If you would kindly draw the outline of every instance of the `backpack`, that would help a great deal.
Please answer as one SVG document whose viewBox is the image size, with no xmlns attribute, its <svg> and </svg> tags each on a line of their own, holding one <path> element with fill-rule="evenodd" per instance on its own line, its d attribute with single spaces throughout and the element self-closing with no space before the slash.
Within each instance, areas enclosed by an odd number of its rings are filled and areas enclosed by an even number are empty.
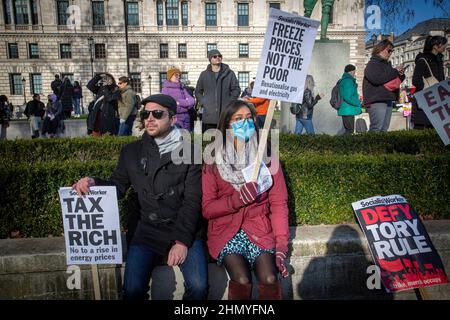
<svg viewBox="0 0 450 320">
<path fill-rule="evenodd" d="M 339 85 L 341 81 L 340 79 L 332 89 L 330 103 L 333 108 L 337 110 L 340 108 L 343 102 L 343 100 L 340 94 Z"/>
<path fill-rule="evenodd" d="M 293 115 L 297 115 L 300 114 L 301 110 L 302 104 L 298 103 L 292 103 L 290 109 L 290 110 Z"/>
<path fill-rule="evenodd" d="M 356 121 L 355 125 L 355 129 L 356 133 L 364 133 L 368 131 L 367 125 L 365 120 L 362 118 L 358 118 Z"/>
</svg>

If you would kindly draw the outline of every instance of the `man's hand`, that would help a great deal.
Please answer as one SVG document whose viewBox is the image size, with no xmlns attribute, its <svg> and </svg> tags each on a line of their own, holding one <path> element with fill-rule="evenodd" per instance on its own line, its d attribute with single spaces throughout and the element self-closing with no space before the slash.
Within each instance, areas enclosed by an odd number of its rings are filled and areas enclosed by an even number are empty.
<svg viewBox="0 0 450 320">
<path fill-rule="evenodd" d="M 73 189 L 77 192 L 79 196 L 83 195 L 89 192 L 89 189 L 90 187 L 95 185 L 95 180 L 90 177 L 84 177 L 74 184 L 72 185 L 72 189 Z"/>
<path fill-rule="evenodd" d="M 177 266 L 183 264 L 187 256 L 188 248 L 184 245 L 180 243 L 175 243 L 177 244 L 174 244 L 169 252 L 167 261 L 167 265 L 170 266 Z"/>
</svg>

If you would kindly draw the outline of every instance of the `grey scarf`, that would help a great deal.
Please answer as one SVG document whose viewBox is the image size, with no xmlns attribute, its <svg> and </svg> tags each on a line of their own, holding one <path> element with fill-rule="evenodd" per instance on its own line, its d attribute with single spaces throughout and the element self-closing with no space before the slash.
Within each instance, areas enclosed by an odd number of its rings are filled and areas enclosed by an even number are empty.
<svg viewBox="0 0 450 320">
<path fill-rule="evenodd" d="M 166 137 L 162 138 L 156 138 L 154 139 L 159 149 L 159 152 L 161 156 L 166 153 L 171 152 L 179 147 L 182 143 L 182 136 L 181 132 L 178 128 L 174 126 L 170 132 Z"/>
<path fill-rule="evenodd" d="M 257 135 L 255 133 L 250 140 L 245 145 L 239 154 L 235 149 L 233 142 L 232 144 L 233 139 L 228 138 L 229 143 L 226 144 L 226 149 L 224 153 L 223 145 L 217 149 L 216 160 L 217 167 L 222 178 L 233 186 L 235 190 L 239 191 L 242 185 L 246 183 L 243 174 L 241 170 L 247 167 L 255 161 L 256 159 L 258 147 Z"/>
</svg>

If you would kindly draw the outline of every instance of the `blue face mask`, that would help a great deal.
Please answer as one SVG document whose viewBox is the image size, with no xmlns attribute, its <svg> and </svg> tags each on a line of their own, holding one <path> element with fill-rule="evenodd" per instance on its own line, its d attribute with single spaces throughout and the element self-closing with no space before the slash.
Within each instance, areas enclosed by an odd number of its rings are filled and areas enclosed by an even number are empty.
<svg viewBox="0 0 450 320">
<path fill-rule="evenodd" d="M 251 137 L 252 137 L 256 130 L 255 128 L 254 121 L 251 119 L 247 119 L 243 120 L 237 121 L 232 124 L 233 135 L 240 140 L 247 141 L 249 141 Z"/>
</svg>

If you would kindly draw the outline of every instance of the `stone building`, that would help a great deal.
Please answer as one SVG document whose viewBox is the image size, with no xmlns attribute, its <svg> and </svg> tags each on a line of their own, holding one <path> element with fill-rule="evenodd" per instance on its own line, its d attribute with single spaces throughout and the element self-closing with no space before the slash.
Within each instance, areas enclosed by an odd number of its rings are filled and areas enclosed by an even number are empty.
<svg viewBox="0 0 450 320">
<path fill-rule="evenodd" d="M 123 0 L 0 0 L 0 93 L 9 96 L 14 105 L 20 105 L 35 92 L 45 95 L 51 92 L 50 85 L 56 73 L 80 81 L 84 91 L 84 107 L 93 97 L 84 86 L 95 72 L 108 71 L 117 78 L 127 73 L 125 20 L 124 8 L 127 7 L 129 62 L 130 77 L 136 90 L 144 96 L 159 91 L 166 72 L 172 66 L 178 66 L 194 87 L 200 73 L 208 65 L 207 50 L 218 48 L 224 56 L 223 62 L 228 64 L 237 74 L 242 91 L 256 74 L 270 7 L 275 7 L 288 12 L 303 15 L 303 1 L 283 0 Z M 361 0 L 341 0 L 335 2 L 328 32 L 329 38 L 342 40 L 350 45 L 350 62 L 355 64 L 362 70 L 364 63 L 365 46 L 364 9 Z M 320 0 L 311 17 L 320 21 L 321 9 Z M 361 83 L 362 71 L 357 75 Z"/>
<path fill-rule="evenodd" d="M 415 59 L 419 52 L 423 52 L 426 37 L 429 35 L 437 35 L 446 36 L 450 43 L 450 19 L 445 19 L 435 18 L 418 23 L 418 24 L 397 37 L 385 35 L 375 37 L 366 43 L 366 63 L 370 58 L 373 44 L 385 38 L 389 38 L 394 44 L 395 48 L 390 60 L 393 66 L 395 67 L 403 63 L 403 65 L 410 65 L 406 72 L 406 77 L 404 84 L 408 86 L 412 86 L 412 78 L 415 65 Z M 444 72 L 447 78 L 450 76 L 450 45 L 448 45 L 445 53 L 444 54 Z"/>
</svg>

